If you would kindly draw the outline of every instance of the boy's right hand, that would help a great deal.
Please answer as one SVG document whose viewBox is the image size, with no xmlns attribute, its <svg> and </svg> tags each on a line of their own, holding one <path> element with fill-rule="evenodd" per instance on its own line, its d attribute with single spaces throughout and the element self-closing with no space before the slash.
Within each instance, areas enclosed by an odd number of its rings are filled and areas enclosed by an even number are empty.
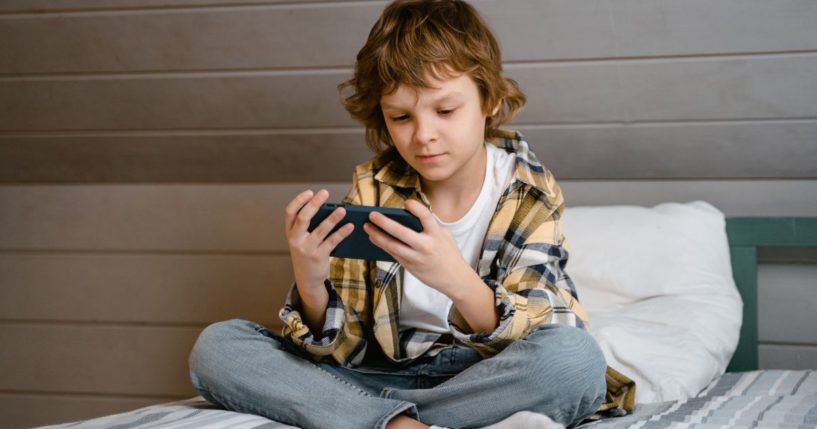
<svg viewBox="0 0 817 429">
<path fill-rule="evenodd" d="M 327 237 L 337 223 L 341 221 L 345 215 L 345 210 L 342 206 L 336 209 L 310 233 L 308 227 L 312 218 L 329 196 L 328 191 L 324 189 L 315 194 L 309 189 L 297 195 L 285 208 L 285 229 L 292 262 L 295 280 L 300 294 L 314 296 L 324 291 L 324 281 L 328 278 L 330 252 L 345 238 L 352 232 L 354 225 L 349 223 Z"/>
</svg>

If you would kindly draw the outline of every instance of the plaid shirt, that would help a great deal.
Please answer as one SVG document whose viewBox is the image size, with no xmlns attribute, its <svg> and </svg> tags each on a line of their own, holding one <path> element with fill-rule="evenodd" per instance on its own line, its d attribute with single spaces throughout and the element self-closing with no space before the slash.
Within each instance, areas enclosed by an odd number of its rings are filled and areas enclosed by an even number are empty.
<svg viewBox="0 0 817 429">
<path fill-rule="evenodd" d="M 500 130 L 490 142 L 517 156 L 512 182 L 501 196 L 489 225 L 476 272 L 494 293 L 500 318 L 496 329 L 489 333 L 469 332 L 467 323 L 453 305 L 448 315 L 453 339 L 476 350 L 484 357 L 494 356 L 514 341 L 523 338 L 540 325 L 555 323 L 589 329 L 587 313 L 579 303 L 573 282 L 564 270 L 568 260 L 569 247 L 559 221 L 564 208 L 563 194 L 553 175 L 539 162 L 519 132 Z M 371 261 L 331 257 L 329 278 L 325 283 L 329 298 L 324 325 L 320 333 L 312 332 L 300 315 L 300 297 L 294 284 L 279 316 L 285 323 L 282 334 L 317 360 L 332 360 L 344 366 L 356 366 L 362 363 L 369 342 L 376 340 L 385 355 L 395 363 L 404 363 L 426 354 L 433 354 L 451 343 L 451 335 L 426 332 L 414 329 L 400 330 L 398 319 L 402 290 L 403 269 L 397 262 Z M 343 201 L 349 204 L 402 208 L 408 198 L 431 205 L 421 191 L 419 175 L 398 156 L 387 153 L 356 167 L 353 177 L 353 187 Z M 609 367 L 607 373 L 608 395 L 599 411 L 610 410 L 614 414 L 632 410 L 635 392 L 634 382 Z"/>
</svg>

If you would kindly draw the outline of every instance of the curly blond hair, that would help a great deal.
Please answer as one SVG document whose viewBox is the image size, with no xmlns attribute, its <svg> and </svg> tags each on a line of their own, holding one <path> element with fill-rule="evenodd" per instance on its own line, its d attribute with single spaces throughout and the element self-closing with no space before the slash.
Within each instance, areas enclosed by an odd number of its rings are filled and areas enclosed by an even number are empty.
<svg viewBox="0 0 817 429">
<path fill-rule="evenodd" d="M 366 144 L 378 155 L 394 146 L 381 110 L 380 100 L 383 95 L 392 93 L 401 83 L 416 88 L 429 88 L 428 75 L 439 81 L 465 72 L 473 79 L 479 89 L 482 111 L 488 116 L 485 126 L 485 138 L 489 139 L 501 125 L 507 122 L 524 106 L 526 99 L 515 81 L 502 75 L 501 53 L 499 45 L 487 23 L 471 5 L 459 0 L 396 0 L 387 6 L 371 30 L 366 42 L 357 55 L 353 77 L 339 84 L 337 88 L 340 94 L 348 87 L 354 92 L 345 97 L 341 96 L 342 103 L 351 116 L 366 127 Z M 494 116 L 490 114 L 501 101 L 502 106 Z"/>
</svg>

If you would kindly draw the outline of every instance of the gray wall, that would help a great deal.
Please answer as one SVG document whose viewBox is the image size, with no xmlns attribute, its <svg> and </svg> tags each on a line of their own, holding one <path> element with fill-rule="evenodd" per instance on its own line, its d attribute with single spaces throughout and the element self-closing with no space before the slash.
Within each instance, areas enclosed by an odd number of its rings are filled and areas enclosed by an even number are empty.
<svg viewBox="0 0 817 429">
<path fill-rule="evenodd" d="M 360 129 L 340 106 L 334 86 L 350 75 L 353 59 L 385 2 L 377 1 L 172 0 L 7 0 L 0 3 L 0 343 L 0 418 L 7 427 L 22 427 L 100 415 L 195 395 L 186 375 L 186 357 L 200 329 L 214 321 L 240 316 L 279 328 L 276 314 L 291 277 L 281 217 L 283 205 L 301 189 L 327 187 L 337 200 L 345 193 L 352 166 L 368 157 Z M 817 216 L 817 25 L 817 4 L 809 0 L 692 0 L 544 1 L 474 1 L 494 27 L 503 47 L 506 69 L 529 96 L 529 106 L 511 125 L 528 135 L 537 153 L 562 184 L 568 205 L 623 204 L 650 205 L 668 201 L 707 200 L 730 216 Z M 789 265 L 790 254 L 764 252 L 771 264 L 760 267 L 762 367 L 817 368 L 814 286 L 817 270 L 813 265 Z"/>
</svg>

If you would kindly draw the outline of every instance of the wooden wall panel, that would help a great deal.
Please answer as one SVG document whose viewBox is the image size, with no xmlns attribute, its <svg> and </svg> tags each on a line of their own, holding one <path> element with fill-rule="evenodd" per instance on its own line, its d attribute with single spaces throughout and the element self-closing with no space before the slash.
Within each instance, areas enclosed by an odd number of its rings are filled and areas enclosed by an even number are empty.
<svg viewBox="0 0 817 429">
<path fill-rule="evenodd" d="M 356 126 L 340 104 L 335 86 L 348 75 L 343 72 L 327 71 L 299 76 L 286 72 L 258 72 L 223 75 L 218 73 L 194 77 L 187 75 L 136 77 L 125 79 L 0 79 L 0 130 L 135 130 L 239 128 L 290 128 Z M 681 61 L 522 66 L 509 68 L 508 75 L 518 80 L 529 99 L 529 106 L 515 119 L 518 124 L 587 123 L 604 122 L 772 119 L 817 118 L 817 106 L 812 102 L 817 96 L 817 55 L 798 55 L 769 61 L 764 58 L 726 59 L 692 62 Z"/>
<path fill-rule="evenodd" d="M 99 71 L 134 71 L 349 66 L 385 2 L 323 2 L 318 6 L 303 2 L 214 0 L 136 1 L 12 1 L 1 3 L 0 40 L 5 40 L 5 57 L 0 59 L 0 69 L 13 73 L 61 73 Z M 623 1 L 517 0 L 510 4 L 495 0 L 472 2 L 487 18 L 502 43 L 504 60 L 514 62 L 600 58 L 668 56 L 805 51 L 815 49 L 817 10 L 809 0 L 762 1 L 730 0 L 713 3 L 702 0 L 675 2 L 631 0 Z M 304 31 L 319 23 L 322 31 Z M 11 14 L 27 11 L 38 11 L 27 15 Z"/>
<path fill-rule="evenodd" d="M 817 366 L 817 346 L 797 345 L 761 344 L 759 348 L 759 366 L 763 369 L 810 369 L 814 370 Z"/>
<path fill-rule="evenodd" d="M 817 315 L 813 312 L 817 305 L 817 265 L 761 265 L 758 272 L 758 282 L 759 286 L 758 299 L 762 304 L 759 308 L 759 338 L 761 342 L 792 343 L 804 343 L 817 344 Z M 779 279 L 786 279 L 785 283 Z"/>
<path fill-rule="evenodd" d="M 615 27 L 618 45 L 622 55 L 630 56 L 731 54 L 752 52 L 763 53 L 777 53 L 791 51 L 814 51 L 817 29 L 813 24 L 817 18 L 817 5 L 808 0 L 788 0 L 778 1 L 756 0 L 731 0 L 714 2 L 706 0 L 686 0 L 682 2 L 668 1 L 619 0 L 609 2 Z"/>
<path fill-rule="evenodd" d="M 352 129 L 327 132 L 225 131 L 220 133 L 183 133 L 152 135 L 148 132 L 74 133 L 51 135 L 46 133 L 0 136 L 0 182 L 38 183 L 61 182 L 329 182 L 349 182 L 355 165 L 371 157 L 373 153 L 365 146 L 362 130 Z M 817 123 L 812 121 L 767 122 L 608 125 L 586 126 L 514 126 L 526 136 L 539 159 L 561 180 L 588 179 L 739 179 L 817 179 L 817 145 L 813 144 Z"/>
<path fill-rule="evenodd" d="M 0 187 L 0 233 L 3 249 L 37 249 L 60 252 L 75 251 L 163 253 L 171 251 L 268 253 L 286 251 L 283 211 L 287 203 L 304 189 L 319 190 L 321 183 L 277 185 L 123 185 Z M 349 184 L 325 184 L 333 201 L 340 201 L 347 191 Z"/>
<path fill-rule="evenodd" d="M 293 280 L 289 254 L 265 254 L 259 255 L 235 253 L 209 254 L 183 253 L 160 254 L 153 253 L 10 253 L 0 254 L 0 278 L 4 279 L 0 292 L 0 320 L 32 320 L 57 323 L 76 322 L 186 326 L 203 326 L 216 321 L 237 318 L 253 320 L 264 324 L 281 325 L 277 312 L 283 307 L 288 289 Z"/>
<path fill-rule="evenodd" d="M 814 180 L 794 181 L 783 180 L 775 181 L 754 180 L 740 181 L 719 180 L 715 181 L 702 180 L 630 181 L 582 181 L 560 182 L 564 192 L 567 206 L 632 204 L 646 206 L 650 206 L 666 202 L 685 202 L 697 200 L 707 201 L 729 216 L 817 216 L 817 208 L 814 203 L 817 199 L 817 187 Z"/>
<path fill-rule="evenodd" d="M 1 323 L 0 328 L 0 343 L 11 346 L 0 349 L 0 367 L 8 369 L 0 380 L 0 391 L 20 391 L 167 396 L 192 396 L 196 394 L 189 381 L 187 359 L 196 339 L 203 328 L 162 326 L 118 326 L 114 325 Z"/>
<path fill-rule="evenodd" d="M 522 128 L 521 132 L 529 139 L 539 159 L 561 180 L 587 179 L 592 180 L 613 179 L 673 180 L 684 179 L 777 179 L 792 178 L 817 179 L 817 145 L 813 144 L 817 131 L 817 121 L 788 122 L 669 123 L 570 127 L 572 126 Z"/>
<path fill-rule="evenodd" d="M 180 8 L 223 7 L 232 7 L 252 5 L 280 5 L 290 7 L 300 4 L 315 3 L 339 3 L 348 2 L 348 0 L 4 0 L 0 5 L 0 12 L 14 14 L 30 12 L 41 13 L 102 10 L 111 11 L 127 11 L 135 9 L 148 9 L 157 8 L 161 9 Z M 355 0 L 359 1 L 378 1 L 382 2 L 382 0 Z"/>
<path fill-rule="evenodd" d="M 18 136 L 0 136 L 0 182 L 221 182 L 350 182 L 354 166 L 374 155 L 365 145 L 362 130 L 352 129 L 329 133 L 316 130 L 303 134 L 296 134 L 276 131 L 173 134 L 150 135 L 145 133 L 101 134 Z"/>
<path fill-rule="evenodd" d="M 382 6 L 366 2 L 334 6 L 328 3 L 318 7 L 287 6 L 222 8 L 200 10 L 196 9 L 172 13 L 162 9 L 135 12 L 45 15 L 16 19 L 0 17 L 0 37 L 9 51 L 0 61 L 0 69 L 12 73 L 48 73 L 133 72 L 140 71 L 246 69 L 351 65 L 372 24 L 376 20 Z M 321 31 L 313 30 L 319 24 Z"/>
<path fill-rule="evenodd" d="M 721 120 L 785 118 L 792 119 L 817 117 L 817 106 L 814 102 L 817 97 L 817 54 L 810 53 L 763 57 L 752 57 L 669 62 L 629 62 L 620 64 L 619 71 L 626 96 L 625 104 L 628 112 L 628 120 L 645 121 L 678 120 Z"/>
<path fill-rule="evenodd" d="M 293 73 L 259 72 L 225 76 L 218 73 L 201 75 L 196 78 L 189 75 L 159 76 L 150 77 L 142 75 L 126 79 L 15 80 L 0 80 L 0 130 L 141 130 L 282 127 L 293 128 L 355 125 L 339 102 L 336 86 L 344 77 L 345 73 L 325 72 L 302 76 Z"/>
</svg>

